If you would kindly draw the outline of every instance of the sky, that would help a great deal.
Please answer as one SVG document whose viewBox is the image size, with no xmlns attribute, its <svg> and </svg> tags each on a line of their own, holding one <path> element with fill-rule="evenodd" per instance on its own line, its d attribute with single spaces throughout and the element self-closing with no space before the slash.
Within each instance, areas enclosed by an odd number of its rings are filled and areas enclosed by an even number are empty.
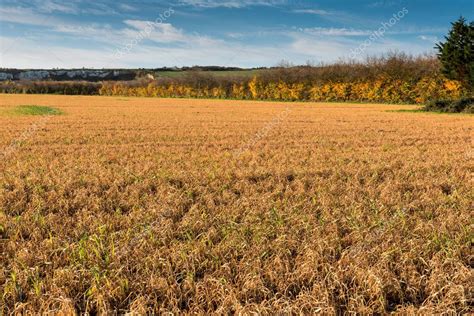
<svg viewBox="0 0 474 316">
<path fill-rule="evenodd" d="M 394 51 L 416 55 L 434 53 L 433 46 L 447 34 L 451 23 L 462 15 L 470 21 L 474 20 L 474 0 L 451 0 L 447 1 L 425 0 L 353 0 L 349 1 L 325 0 L 145 0 L 122 1 L 110 0 L 0 0 L 0 68 L 149 68 L 202 65 L 210 65 L 247 67 L 274 66 L 284 61 L 294 64 L 310 64 L 330 63 L 338 60 L 359 59 Z"/>
</svg>

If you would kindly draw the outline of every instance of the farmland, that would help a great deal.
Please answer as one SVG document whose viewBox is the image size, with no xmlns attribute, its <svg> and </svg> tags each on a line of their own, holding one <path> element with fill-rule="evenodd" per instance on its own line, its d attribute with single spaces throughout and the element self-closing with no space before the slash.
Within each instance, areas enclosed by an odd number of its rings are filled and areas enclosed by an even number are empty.
<svg viewBox="0 0 474 316">
<path fill-rule="evenodd" d="M 409 313 L 472 312 L 473 290 L 472 216 L 474 193 L 472 188 L 474 116 L 409 112 L 417 106 L 399 105 L 276 102 L 39 95 L 0 95 L 0 299 L 1 313 L 141 313 L 248 313 L 271 314 L 275 312 L 294 313 Z M 47 106 L 48 112 L 37 111 L 33 105 Z"/>
</svg>

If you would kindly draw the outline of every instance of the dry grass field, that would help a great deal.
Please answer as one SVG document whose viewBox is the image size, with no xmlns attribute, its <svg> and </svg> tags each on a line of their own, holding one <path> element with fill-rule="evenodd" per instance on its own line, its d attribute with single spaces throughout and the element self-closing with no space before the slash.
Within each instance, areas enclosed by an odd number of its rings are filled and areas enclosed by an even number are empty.
<svg viewBox="0 0 474 316">
<path fill-rule="evenodd" d="M 53 312 L 65 314 L 162 313 L 312 314 L 377 313 L 469 313 L 474 311 L 473 228 L 474 116 L 401 112 L 395 110 L 415 108 L 411 106 L 347 104 L 277 103 L 206 100 L 60 96 L 0 95 L 0 306 L 0 314 Z M 49 106 L 61 110 L 61 115 L 40 116 L 14 112 L 15 105 Z"/>
</svg>

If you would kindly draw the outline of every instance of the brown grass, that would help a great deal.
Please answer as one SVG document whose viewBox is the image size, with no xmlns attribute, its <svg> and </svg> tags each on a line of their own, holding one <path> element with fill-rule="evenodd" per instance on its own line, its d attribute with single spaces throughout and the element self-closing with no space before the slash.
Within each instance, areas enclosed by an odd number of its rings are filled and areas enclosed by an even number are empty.
<svg viewBox="0 0 474 316">
<path fill-rule="evenodd" d="M 473 199 L 473 116 L 396 112 L 387 111 L 414 107 L 380 105 L 241 102 L 237 101 L 58 96 L 0 95 L 0 148 L 5 152 L 0 162 L 0 314 L 19 313 L 165 313 L 301 313 L 406 313 L 473 312 Z M 24 104 L 44 105 L 60 109 L 65 115 L 47 117 L 6 115 L 11 107 Z"/>
</svg>

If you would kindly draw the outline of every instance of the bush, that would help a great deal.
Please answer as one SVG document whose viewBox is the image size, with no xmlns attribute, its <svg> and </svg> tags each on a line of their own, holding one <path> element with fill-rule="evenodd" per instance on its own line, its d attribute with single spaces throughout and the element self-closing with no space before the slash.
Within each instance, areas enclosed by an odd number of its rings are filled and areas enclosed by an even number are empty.
<svg viewBox="0 0 474 316">
<path fill-rule="evenodd" d="M 434 100 L 428 103 L 424 108 L 425 111 L 429 111 L 449 113 L 474 113 L 474 96 L 469 98 L 464 98 L 457 100 Z"/>
<path fill-rule="evenodd" d="M 76 95 L 98 95 L 101 87 L 101 83 L 82 81 L 32 81 L 26 80 L 24 81 L 8 81 L 0 82 L 0 93 L 12 93 L 35 94 L 53 94 Z"/>
</svg>

